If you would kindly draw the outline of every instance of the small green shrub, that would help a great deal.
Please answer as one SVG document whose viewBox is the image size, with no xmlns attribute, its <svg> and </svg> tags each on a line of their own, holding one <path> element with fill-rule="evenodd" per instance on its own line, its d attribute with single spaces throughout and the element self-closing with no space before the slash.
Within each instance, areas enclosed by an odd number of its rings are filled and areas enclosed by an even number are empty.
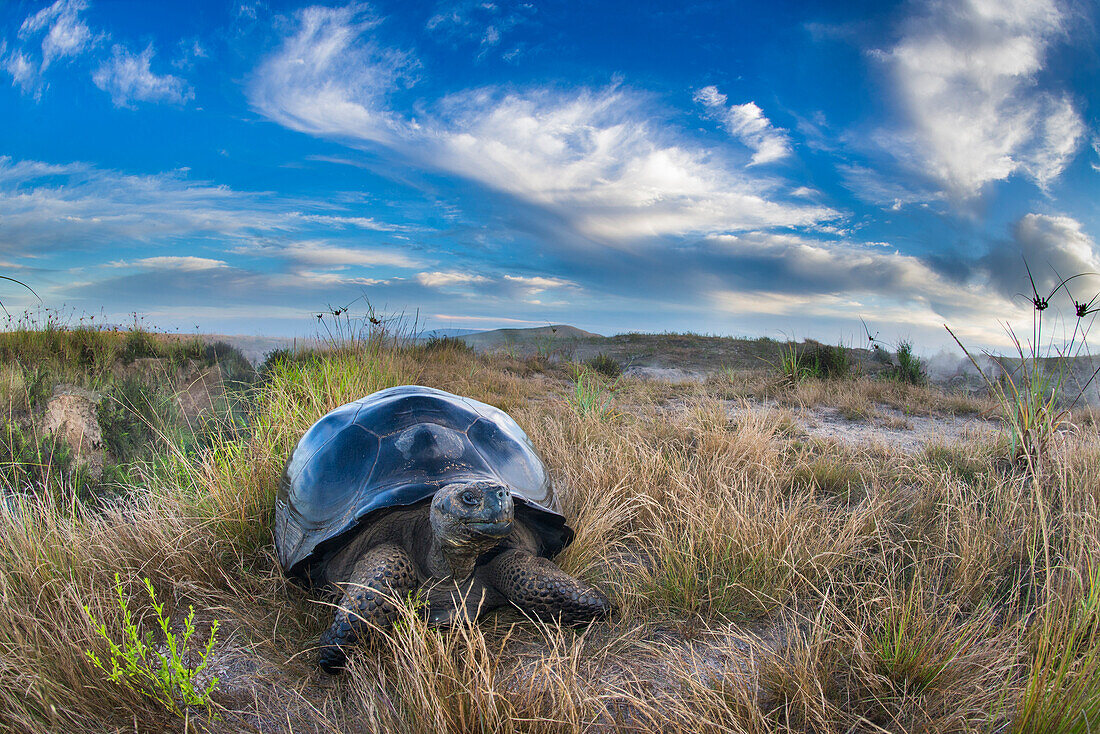
<svg viewBox="0 0 1100 734">
<path fill-rule="evenodd" d="M 223 341 L 219 341 L 208 344 L 204 344 L 200 361 L 210 365 L 217 365 L 220 369 L 224 381 L 234 386 L 251 385 L 256 382 L 257 370 L 242 352 L 235 347 Z"/>
<path fill-rule="evenodd" d="M 148 453 L 157 435 L 157 428 L 164 424 L 164 415 L 167 409 L 167 401 L 155 388 L 136 376 L 128 376 L 114 383 L 97 407 L 97 416 L 106 449 L 120 463 L 130 461 Z"/>
<path fill-rule="evenodd" d="M 27 407 L 32 409 L 44 404 L 51 397 L 56 380 L 55 374 L 46 366 L 41 364 L 33 366 L 24 366 L 24 376 L 23 383 L 25 387 Z"/>
<path fill-rule="evenodd" d="M 913 345 L 911 341 L 902 339 L 898 342 L 896 352 L 898 364 L 889 371 L 889 375 L 894 379 L 900 382 L 916 385 L 924 385 L 927 381 L 927 374 L 922 360 L 913 353 Z"/>
<path fill-rule="evenodd" d="M 852 363 L 849 350 L 841 344 L 835 346 L 813 343 L 801 357 L 810 368 L 814 376 L 821 378 L 844 378 L 850 376 L 852 369 Z"/>
<path fill-rule="evenodd" d="M 429 354 L 433 354 L 443 352 L 448 352 L 473 355 L 474 349 L 469 344 L 460 338 L 444 336 L 431 336 L 422 346 L 423 351 Z"/>
<path fill-rule="evenodd" d="M 598 373 L 613 379 L 617 378 L 623 374 L 623 369 L 619 362 L 612 357 L 601 352 L 595 356 L 586 360 L 585 364 Z"/>
<path fill-rule="evenodd" d="M 193 666 L 185 664 L 183 657 L 195 632 L 193 606 L 183 621 L 183 631 L 178 635 L 171 630 L 171 620 L 164 612 L 164 605 L 158 602 L 151 582 L 147 577 L 144 582 L 163 637 L 166 654 L 152 644 L 152 633 L 140 634 L 123 592 L 120 577 L 116 571 L 115 576 L 118 603 L 123 617 L 123 638 L 117 642 L 108 633 L 106 624 L 98 621 L 86 605 L 84 609 L 100 640 L 105 643 L 110 655 L 107 661 L 91 650 L 84 651 L 96 667 L 105 673 L 110 681 L 155 699 L 171 712 L 181 717 L 187 717 L 186 709 L 190 707 L 211 707 L 210 695 L 220 679 L 212 675 L 205 684 L 196 686 L 198 674 L 207 667 L 216 638 L 219 620 L 212 621 L 206 645 L 191 655 L 198 660 Z"/>
</svg>

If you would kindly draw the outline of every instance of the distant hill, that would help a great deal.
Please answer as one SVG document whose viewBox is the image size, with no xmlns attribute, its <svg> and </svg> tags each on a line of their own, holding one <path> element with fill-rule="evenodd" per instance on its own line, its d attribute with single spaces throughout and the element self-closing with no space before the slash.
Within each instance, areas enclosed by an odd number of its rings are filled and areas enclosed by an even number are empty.
<svg viewBox="0 0 1100 734">
<path fill-rule="evenodd" d="M 449 328 L 441 328 L 423 331 L 419 333 L 417 338 L 426 340 L 434 338 L 454 338 L 467 336 L 472 334 L 481 333 L 480 330 Z"/>
<path fill-rule="evenodd" d="M 566 343 L 588 340 L 600 340 L 605 338 L 601 335 L 582 330 L 572 326 L 559 324 L 532 328 L 509 328 L 473 333 L 458 337 L 479 351 L 511 346 L 520 347 L 535 347 L 544 342 L 556 347 Z"/>
<path fill-rule="evenodd" d="M 238 349 L 250 361 L 254 364 L 262 363 L 268 354 L 275 349 L 310 349 L 319 347 L 321 343 L 320 339 L 312 337 L 272 337 L 243 335 L 205 334 L 200 337 L 208 343 L 223 341 Z"/>
</svg>

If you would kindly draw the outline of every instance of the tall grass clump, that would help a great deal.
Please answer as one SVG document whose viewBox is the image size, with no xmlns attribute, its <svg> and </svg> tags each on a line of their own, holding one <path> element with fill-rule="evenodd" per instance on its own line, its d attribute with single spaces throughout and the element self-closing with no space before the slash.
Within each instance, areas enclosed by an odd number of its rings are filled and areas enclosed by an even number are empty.
<svg viewBox="0 0 1100 734">
<path fill-rule="evenodd" d="M 1060 280 L 1046 296 L 1040 295 L 1028 268 L 1032 292 L 1032 331 L 1030 340 L 1022 341 L 1009 325 L 1004 326 L 1016 355 L 1011 358 L 985 353 L 994 369 L 982 366 L 948 326 L 948 331 L 977 370 L 1000 406 L 1012 462 L 1034 475 L 1042 469 L 1049 444 L 1058 431 L 1067 425 L 1073 408 L 1093 381 L 1100 369 L 1093 370 L 1082 384 L 1078 379 L 1075 393 L 1071 384 L 1073 363 L 1085 351 L 1095 297 L 1087 303 L 1074 301 L 1076 319 L 1071 336 L 1058 344 L 1044 333 L 1044 316 L 1051 300 L 1077 276 Z"/>
<path fill-rule="evenodd" d="M 584 417 L 596 417 L 602 419 L 612 419 L 616 414 L 614 407 L 614 395 L 618 380 L 609 381 L 600 374 L 585 365 L 573 367 L 573 389 L 567 398 L 570 405 L 577 414 Z"/>
<path fill-rule="evenodd" d="M 834 346 L 808 341 L 801 348 L 789 341 L 780 351 L 779 360 L 775 366 L 783 381 L 793 385 L 808 379 L 836 379 L 847 378 L 852 374 L 853 364 L 850 352 L 842 343 Z"/>
<path fill-rule="evenodd" d="M 1091 569 L 1083 580 L 1084 588 L 1077 601 L 1058 600 L 1039 612 L 1039 619 L 1031 631 L 1031 649 L 1030 668 L 1011 731 L 1020 734 L 1028 732 L 1048 732 L 1052 734 L 1086 734 L 1100 730 L 1100 566 Z"/>
<path fill-rule="evenodd" d="M 586 365 L 596 372 L 610 379 L 615 379 L 623 374 L 623 369 L 619 362 L 611 356 L 601 352 L 585 361 Z"/>
</svg>

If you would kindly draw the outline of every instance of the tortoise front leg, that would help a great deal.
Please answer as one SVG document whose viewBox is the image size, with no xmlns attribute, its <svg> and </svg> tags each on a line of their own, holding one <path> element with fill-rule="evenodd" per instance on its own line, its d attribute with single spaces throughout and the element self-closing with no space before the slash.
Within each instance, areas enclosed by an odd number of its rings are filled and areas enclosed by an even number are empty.
<svg viewBox="0 0 1100 734">
<path fill-rule="evenodd" d="M 555 619 L 567 624 L 583 623 L 598 617 L 605 617 L 611 613 L 612 605 L 601 591 L 567 574 L 550 560 L 514 549 L 503 552 L 487 565 L 487 579 L 508 601 L 520 609 L 541 619 Z"/>
<path fill-rule="evenodd" d="M 413 561 L 403 548 L 394 544 L 382 544 L 372 548 L 357 562 L 345 587 L 345 592 L 338 606 L 332 626 L 321 635 L 319 642 L 321 648 L 319 664 L 326 673 L 334 674 L 343 670 L 347 657 L 346 647 L 354 644 L 373 627 L 388 627 L 396 619 L 398 612 L 393 600 L 402 598 L 417 588 L 417 577 Z"/>
</svg>

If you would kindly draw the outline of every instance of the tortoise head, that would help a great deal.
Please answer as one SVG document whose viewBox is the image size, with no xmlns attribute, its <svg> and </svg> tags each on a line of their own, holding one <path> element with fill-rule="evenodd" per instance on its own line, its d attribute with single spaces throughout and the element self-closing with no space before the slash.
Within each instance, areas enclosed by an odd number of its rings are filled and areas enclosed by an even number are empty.
<svg viewBox="0 0 1100 734">
<path fill-rule="evenodd" d="M 436 492 L 430 507 L 430 522 L 437 542 L 456 579 L 463 580 L 469 576 L 478 556 L 496 546 L 512 532 L 514 517 L 514 504 L 510 491 L 498 483 L 486 479 L 446 485 Z"/>
</svg>

